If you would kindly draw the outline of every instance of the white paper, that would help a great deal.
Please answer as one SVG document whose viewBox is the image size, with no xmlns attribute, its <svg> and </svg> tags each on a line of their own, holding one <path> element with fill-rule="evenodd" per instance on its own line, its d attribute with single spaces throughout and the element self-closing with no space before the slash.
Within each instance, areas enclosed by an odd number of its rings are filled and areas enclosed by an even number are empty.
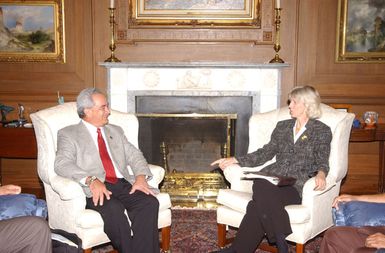
<svg viewBox="0 0 385 253">
<path fill-rule="evenodd" d="M 250 171 L 245 171 L 243 177 L 245 179 L 263 179 L 267 180 L 273 184 L 276 185 L 279 183 L 279 179 L 278 177 L 262 175 L 260 174 L 255 174 L 257 173 L 253 171 L 249 172 Z"/>
</svg>

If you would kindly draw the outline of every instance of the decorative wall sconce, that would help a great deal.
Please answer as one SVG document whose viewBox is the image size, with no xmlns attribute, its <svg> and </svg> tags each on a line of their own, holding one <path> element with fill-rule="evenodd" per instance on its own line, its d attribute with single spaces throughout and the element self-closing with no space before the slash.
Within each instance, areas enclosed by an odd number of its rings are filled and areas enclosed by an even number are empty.
<svg viewBox="0 0 385 253">
<path fill-rule="evenodd" d="M 114 13 L 116 8 L 115 7 L 115 0 L 110 0 L 110 4 L 109 9 L 108 7 L 110 13 L 110 17 L 109 21 L 111 30 L 111 39 L 109 47 L 111 54 L 109 58 L 104 61 L 106 62 L 121 62 L 114 54 L 115 48 L 116 50 L 115 37 L 115 28 L 116 24 L 115 21 L 115 17 Z"/>
<path fill-rule="evenodd" d="M 274 47 L 273 47 L 276 53 L 274 58 L 269 61 L 269 63 L 284 63 L 284 62 L 280 57 L 278 53 L 279 52 L 281 48 L 280 41 L 280 26 L 281 22 L 280 17 L 282 8 L 280 6 L 280 0 L 276 0 L 275 3 L 275 27 L 276 33 Z"/>
</svg>

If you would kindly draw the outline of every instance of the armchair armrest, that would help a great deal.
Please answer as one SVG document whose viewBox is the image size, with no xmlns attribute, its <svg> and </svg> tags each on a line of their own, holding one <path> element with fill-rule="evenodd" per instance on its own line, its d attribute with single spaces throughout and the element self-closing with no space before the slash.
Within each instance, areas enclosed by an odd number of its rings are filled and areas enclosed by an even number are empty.
<svg viewBox="0 0 385 253">
<path fill-rule="evenodd" d="M 336 186 L 336 183 L 334 179 L 330 177 L 327 177 L 326 180 L 326 186 L 324 190 L 320 191 L 318 191 L 314 190 L 315 186 L 315 178 L 313 177 L 311 178 L 305 182 L 303 189 L 303 193 L 302 191 L 303 198 L 308 198 L 324 194 L 326 192 L 327 192 L 335 186 Z"/>
<path fill-rule="evenodd" d="M 237 164 L 236 164 L 228 166 L 224 171 L 224 175 L 227 181 L 229 181 L 231 185 L 231 189 L 233 190 L 252 193 L 252 187 L 253 181 L 247 180 L 242 180 L 244 170 L 245 171 L 257 171 L 261 170 L 264 166 L 254 167 L 241 167 Z"/>
<path fill-rule="evenodd" d="M 53 190 L 59 195 L 62 200 L 69 200 L 81 197 L 85 198 L 85 195 L 80 185 L 72 180 L 71 180 L 57 175 L 52 178 L 51 177 L 50 183 Z"/>
<path fill-rule="evenodd" d="M 159 185 L 162 181 L 164 177 L 165 173 L 165 172 L 164 168 L 161 167 L 156 165 L 150 164 L 149 163 L 149 167 L 153 176 L 149 181 L 148 179 L 148 184 L 153 187 L 156 188 L 158 188 Z"/>
</svg>

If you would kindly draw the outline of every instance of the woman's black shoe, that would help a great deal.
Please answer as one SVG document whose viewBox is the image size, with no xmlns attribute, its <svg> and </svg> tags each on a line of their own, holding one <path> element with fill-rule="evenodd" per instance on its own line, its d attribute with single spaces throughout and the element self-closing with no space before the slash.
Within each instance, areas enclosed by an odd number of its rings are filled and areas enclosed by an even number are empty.
<svg viewBox="0 0 385 253">
<path fill-rule="evenodd" d="M 235 249 L 231 246 L 227 247 L 221 249 L 217 251 L 213 251 L 210 253 L 236 253 Z"/>
</svg>

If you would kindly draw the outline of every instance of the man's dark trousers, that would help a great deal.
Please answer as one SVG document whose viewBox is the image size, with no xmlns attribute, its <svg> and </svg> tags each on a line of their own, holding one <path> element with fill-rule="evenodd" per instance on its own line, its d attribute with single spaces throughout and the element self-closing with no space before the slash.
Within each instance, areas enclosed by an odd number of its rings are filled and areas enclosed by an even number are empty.
<svg viewBox="0 0 385 253">
<path fill-rule="evenodd" d="M 157 226 L 158 222 L 158 218 L 159 202 L 154 196 L 146 194 L 138 190 L 129 195 L 132 185 L 124 179 L 119 179 L 116 184 L 112 184 L 105 182 L 107 189 L 113 193 L 108 201 L 105 197 L 103 206 L 98 205 L 94 206 L 92 198 L 87 198 L 87 203 L 86 208 L 98 211 L 101 215 L 104 222 L 104 230 L 111 241 L 114 248 L 120 253 L 137 253 L 141 252 L 146 253 L 160 253 L 159 242 L 159 235 Z M 130 224 L 125 214 L 126 209 L 131 222 Z"/>
</svg>

